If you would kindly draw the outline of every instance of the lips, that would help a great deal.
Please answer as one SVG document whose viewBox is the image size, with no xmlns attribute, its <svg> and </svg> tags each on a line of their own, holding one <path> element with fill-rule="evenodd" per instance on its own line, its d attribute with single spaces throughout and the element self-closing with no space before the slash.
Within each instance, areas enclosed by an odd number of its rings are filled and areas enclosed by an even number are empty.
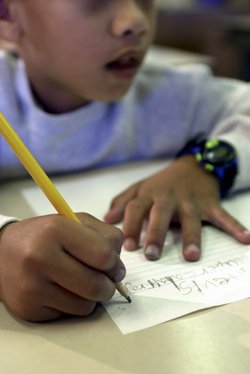
<svg viewBox="0 0 250 374">
<path fill-rule="evenodd" d="M 142 53 L 131 51 L 122 54 L 106 65 L 107 70 L 117 77 L 125 79 L 129 79 L 133 78 L 141 64 L 143 58 Z"/>
</svg>

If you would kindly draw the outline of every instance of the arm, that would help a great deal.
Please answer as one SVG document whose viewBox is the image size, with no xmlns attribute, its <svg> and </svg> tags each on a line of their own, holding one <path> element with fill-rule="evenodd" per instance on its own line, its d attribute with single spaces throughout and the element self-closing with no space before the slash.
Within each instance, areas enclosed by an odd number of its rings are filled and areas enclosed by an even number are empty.
<svg viewBox="0 0 250 374">
<path fill-rule="evenodd" d="M 115 198 L 111 204 L 111 208 L 105 218 L 106 222 L 115 223 L 124 219 L 125 249 L 134 250 L 138 247 L 139 238 L 144 219 L 148 220 L 148 225 L 144 247 L 145 254 L 148 259 L 155 260 L 160 258 L 166 233 L 171 223 L 176 222 L 181 225 L 183 233 L 183 253 L 186 260 L 193 261 L 199 259 L 201 252 L 201 230 L 202 222 L 207 221 L 226 232 L 242 243 L 250 243 L 250 232 L 220 207 L 219 182 L 215 176 L 205 171 L 196 161 L 193 155 L 187 155 L 173 161 L 172 165 L 153 176 L 136 184 Z M 231 192 L 250 186 L 250 149 L 249 145 L 250 133 L 250 92 L 249 85 L 235 81 L 214 79 L 209 74 L 193 75 L 186 74 L 180 77 L 186 82 L 183 90 L 183 83 L 177 78 L 172 80 L 171 95 L 176 87 L 175 102 L 168 93 L 164 96 L 166 109 L 167 122 L 158 128 L 162 135 L 157 134 L 157 144 L 166 142 L 166 151 L 175 144 L 176 150 L 175 156 L 191 138 L 203 131 L 207 138 L 217 138 L 232 143 L 238 151 L 239 163 L 239 172 Z M 164 106 L 161 101 L 161 119 L 164 118 Z M 173 110 L 170 104 L 176 104 Z M 147 144 L 148 149 L 151 145 Z"/>
</svg>

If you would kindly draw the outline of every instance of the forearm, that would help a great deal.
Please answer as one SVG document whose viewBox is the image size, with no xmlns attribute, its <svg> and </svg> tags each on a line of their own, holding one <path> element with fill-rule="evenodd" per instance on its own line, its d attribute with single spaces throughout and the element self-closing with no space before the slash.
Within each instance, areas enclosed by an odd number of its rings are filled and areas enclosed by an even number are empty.
<svg viewBox="0 0 250 374">
<path fill-rule="evenodd" d="M 230 192 L 232 192 L 250 187 L 250 149 L 249 145 L 250 133 L 250 118 L 247 116 L 241 116 L 235 115 L 225 121 L 225 125 L 219 128 L 211 134 L 211 137 L 226 141 L 234 146 L 237 152 L 238 162 L 238 173 L 235 180 L 234 184 Z"/>
</svg>

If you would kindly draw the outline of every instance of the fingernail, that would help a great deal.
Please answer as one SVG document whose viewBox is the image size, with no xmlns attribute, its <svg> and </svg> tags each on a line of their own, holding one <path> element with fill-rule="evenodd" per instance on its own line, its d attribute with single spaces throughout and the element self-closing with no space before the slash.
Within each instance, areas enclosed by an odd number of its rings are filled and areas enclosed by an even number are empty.
<svg viewBox="0 0 250 374">
<path fill-rule="evenodd" d="M 160 249 L 157 245 L 153 244 L 149 244 L 146 249 L 145 251 L 145 255 L 151 259 L 149 260 L 158 260 L 160 257 Z"/>
<path fill-rule="evenodd" d="M 137 247 L 136 241 L 132 238 L 126 238 L 124 242 L 124 246 L 126 250 L 131 251 L 132 251 L 136 250 L 138 246 Z"/>
<path fill-rule="evenodd" d="M 115 276 L 114 278 L 113 276 L 113 280 L 115 283 L 119 282 L 125 278 L 126 272 L 125 268 L 121 267 L 123 268 L 120 268 L 118 272 Z"/>
<path fill-rule="evenodd" d="M 198 246 L 194 244 L 190 244 L 190 245 L 186 247 L 185 251 L 185 255 L 189 258 L 186 258 L 190 261 L 197 261 L 200 257 L 200 250 Z"/>
</svg>

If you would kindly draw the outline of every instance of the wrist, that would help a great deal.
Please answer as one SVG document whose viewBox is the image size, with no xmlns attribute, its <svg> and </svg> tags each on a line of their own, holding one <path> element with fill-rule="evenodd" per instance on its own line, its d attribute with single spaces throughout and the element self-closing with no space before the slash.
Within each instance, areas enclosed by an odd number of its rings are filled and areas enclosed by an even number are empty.
<svg viewBox="0 0 250 374">
<path fill-rule="evenodd" d="M 188 155 L 193 155 L 196 161 L 203 169 L 217 177 L 219 181 L 220 189 L 220 196 L 223 197 L 225 196 L 233 185 L 238 169 L 238 164 L 237 153 L 233 146 L 228 143 L 216 139 L 210 140 L 200 140 L 196 138 L 188 143 L 178 154 L 177 157 L 180 157 Z"/>
</svg>

